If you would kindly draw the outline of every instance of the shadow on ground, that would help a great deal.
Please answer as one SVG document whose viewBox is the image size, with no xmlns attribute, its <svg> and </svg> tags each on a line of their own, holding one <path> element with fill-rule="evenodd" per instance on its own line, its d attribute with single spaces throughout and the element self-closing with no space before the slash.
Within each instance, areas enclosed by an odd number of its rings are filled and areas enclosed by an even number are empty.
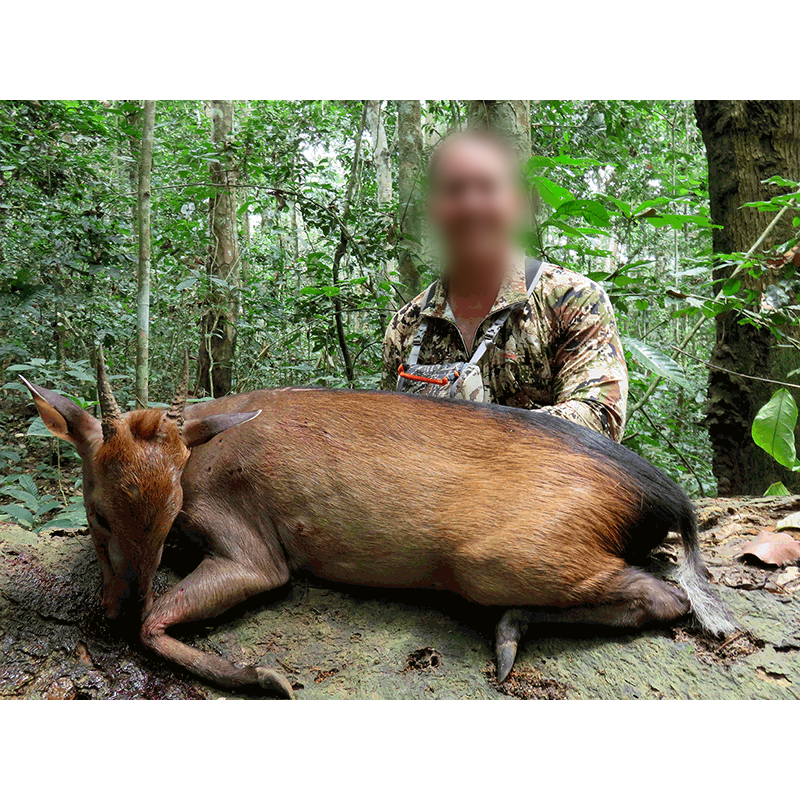
<svg viewBox="0 0 800 800">
<path fill-rule="evenodd" d="M 742 564 L 735 557 L 744 542 L 800 507 L 800 497 L 702 501 L 699 507 L 706 559 L 725 597 L 748 631 L 723 642 L 704 639 L 685 626 L 626 635 L 583 629 L 540 629 L 529 634 L 510 680 L 500 688 L 495 684 L 490 643 L 498 611 L 479 607 L 442 593 L 369 590 L 300 579 L 288 588 L 259 598 L 218 620 L 174 632 L 186 641 L 244 664 L 265 664 L 286 673 L 301 699 L 338 698 L 560 699 L 569 698 L 800 698 L 800 570 L 796 565 L 775 571 Z M 0 522 L 0 696 L 10 698 L 98 699 L 107 698 L 205 698 L 232 697 L 183 675 L 124 640 L 108 627 L 100 612 L 99 573 L 88 535 L 83 531 L 54 531 L 37 534 Z M 676 546 L 671 540 L 654 562 L 653 569 L 664 570 L 675 560 Z M 166 566 L 159 573 L 157 587 L 162 590 L 177 577 Z M 180 565 L 182 550 L 173 547 L 171 563 Z"/>
</svg>

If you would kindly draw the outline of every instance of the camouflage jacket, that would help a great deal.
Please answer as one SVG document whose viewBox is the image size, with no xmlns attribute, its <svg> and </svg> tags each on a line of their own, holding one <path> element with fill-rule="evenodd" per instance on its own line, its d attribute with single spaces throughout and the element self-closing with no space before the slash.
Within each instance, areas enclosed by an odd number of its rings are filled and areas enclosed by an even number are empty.
<svg viewBox="0 0 800 800">
<path fill-rule="evenodd" d="M 507 277 L 490 312 L 478 329 L 472 349 L 468 352 L 447 299 L 445 282 L 437 280 L 430 304 L 421 311 L 423 292 L 394 315 L 384 337 L 382 389 L 395 391 L 400 363 L 406 363 L 421 314 L 431 317 L 421 348 L 418 364 L 443 364 L 468 360 L 493 316 L 512 305 L 515 309 L 480 362 L 484 384 L 493 403 L 554 414 L 603 433 L 619 442 L 624 430 L 628 388 L 628 373 L 613 311 L 605 291 L 599 285 L 574 272 L 549 264 L 543 264 L 541 277 L 529 300 L 526 293 L 524 259 L 520 257 Z"/>
</svg>

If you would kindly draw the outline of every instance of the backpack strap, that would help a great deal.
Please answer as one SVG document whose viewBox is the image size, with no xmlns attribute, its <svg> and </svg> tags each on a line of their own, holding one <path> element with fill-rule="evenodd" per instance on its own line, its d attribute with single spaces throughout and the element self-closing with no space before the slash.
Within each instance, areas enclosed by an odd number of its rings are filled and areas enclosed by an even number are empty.
<svg viewBox="0 0 800 800">
<path fill-rule="evenodd" d="M 481 342 L 469 362 L 471 364 L 477 364 L 483 356 L 488 348 L 504 325 L 514 309 L 512 306 L 499 315 L 488 327 L 483 337 Z M 526 266 L 527 296 L 530 297 L 538 282 L 542 271 L 542 262 L 536 259 L 528 258 L 526 261 Z"/>
<path fill-rule="evenodd" d="M 488 346 L 494 339 L 507 320 L 514 309 L 513 307 L 508 309 L 497 317 L 488 328 L 480 344 L 473 355 L 469 363 L 476 364 L 483 356 Z M 429 318 L 421 315 L 421 320 L 414 338 L 407 363 L 409 367 L 417 364 L 421 347 L 428 325 Z M 541 276 L 543 261 L 531 258 L 526 258 L 526 267 L 527 296 L 530 297 Z M 420 310 L 421 314 L 431 303 L 437 282 L 433 282 L 427 289 L 423 297 Z"/>
<path fill-rule="evenodd" d="M 434 281 L 426 290 L 421 302 L 420 311 L 420 323 L 412 343 L 412 348 L 407 362 L 408 366 L 413 366 L 417 364 L 422 342 L 427 329 L 429 317 L 422 316 L 422 312 L 426 310 L 430 305 L 432 301 L 438 281 Z"/>
</svg>

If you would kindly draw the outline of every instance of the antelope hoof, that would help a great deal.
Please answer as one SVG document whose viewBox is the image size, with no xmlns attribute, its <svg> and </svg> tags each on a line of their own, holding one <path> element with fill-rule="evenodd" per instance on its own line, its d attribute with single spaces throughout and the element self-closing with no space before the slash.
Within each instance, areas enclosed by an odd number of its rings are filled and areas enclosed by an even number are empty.
<svg viewBox="0 0 800 800">
<path fill-rule="evenodd" d="M 293 700 L 295 696 L 291 685 L 284 676 L 273 670 L 262 667 L 257 667 L 256 669 L 258 684 L 266 693 L 277 696 L 281 699 Z"/>
</svg>

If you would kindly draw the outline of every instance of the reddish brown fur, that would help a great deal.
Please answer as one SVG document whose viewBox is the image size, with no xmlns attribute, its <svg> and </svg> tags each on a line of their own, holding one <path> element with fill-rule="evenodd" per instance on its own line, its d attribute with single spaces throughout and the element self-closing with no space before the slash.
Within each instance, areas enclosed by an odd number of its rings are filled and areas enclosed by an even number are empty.
<svg viewBox="0 0 800 800">
<path fill-rule="evenodd" d="M 130 565 L 128 569 L 138 585 L 123 588 L 117 580 L 109 591 L 108 604 L 115 605 L 114 591 L 127 595 L 138 592 L 143 598 L 149 594 L 153 574 L 160 560 L 161 549 L 182 502 L 180 479 L 190 452 L 183 443 L 176 427 L 163 425 L 164 411 L 157 409 L 131 411 L 114 427 L 115 432 L 109 441 L 100 444 L 94 457 L 95 492 L 91 493 L 87 504 L 90 514 L 99 515 L 107 520 L 123 557 Z M 105 546 L 105 556 L 110 559 L 108 542 L 102 542 L 102 530 L 100 547 Z"/>
<path fill-rule="evenodd" d="M 225 686 L 256 685 L 288 695 L 292 690 L 282 677 L 264 668 L 240 667 L 179 642 L 166 633 L 171 625 L 218 615 L 248 597 L 286 583 L 292 569 L 306 569 L 333 580 L 379 586 L 441 586 L 482 604 L 554 607 L 580 619 L 579 607 L 598 604 L 595 620 L 613 624 L 641 624 L 649 619 L 671 619 L 687 611 L 689 605 L 680 592 L 628 566 L 623 558 L 646 503 L 643 488 L 601 449 L 581 447 L 578 434 L 472 405 L 428 401 L 394 394 L 333 392 L 295 389 L 254 392 L 189 407 L 182 433 L 159 410 L 131 411 L 115 424 L 114 435 L 104 444 L 98 423 L 69 401 L 32 386 L 41 415 L 53 432 L 74 443 L 84 459 L 84 493 L 89 521 L 106 583 L 105 601 L 111 616 L 129 592 L 144 605 L 141 639 L 148 647 L 197 674 Z M 179 524 L 204 540 L 206 556 L 199 567 L 153 604 L 149 589 L 166 536 L 180 509 Z M 664 536 L 664 523 L 647 536 Z"/>
<path fill-rule="evenodd" d="M 609 464 L 600 464 L 583 452 L 565 450 L 564 442 L 487 413 L 467 414 L 456 405 L 397 401 L 396 396 L 360 394 L 330 396 L 319 391 L 290 390 L 254 393 L 215 401 L 199 413 L 225 413 L 263 407 L 263 414 L 250 424 L 231 430 L 194 454 L 186 470 L 184 514 L 206 528 L 219 525 L 220 509 L 211 510 L 207 497 L 250 508 L 254 533 L 265 538 L 264 519 L 276 524 L 278 537 L 293 568 L 304 567 L 331 579 L 391 586 L 425 585 L 438 576 L 445 586 L 481 603 L 565 605 L 592 600 L 596 586 L 620 568 L 624 535 L 636 511 L 639 498 L 634 487 Z"/>
</svg>

